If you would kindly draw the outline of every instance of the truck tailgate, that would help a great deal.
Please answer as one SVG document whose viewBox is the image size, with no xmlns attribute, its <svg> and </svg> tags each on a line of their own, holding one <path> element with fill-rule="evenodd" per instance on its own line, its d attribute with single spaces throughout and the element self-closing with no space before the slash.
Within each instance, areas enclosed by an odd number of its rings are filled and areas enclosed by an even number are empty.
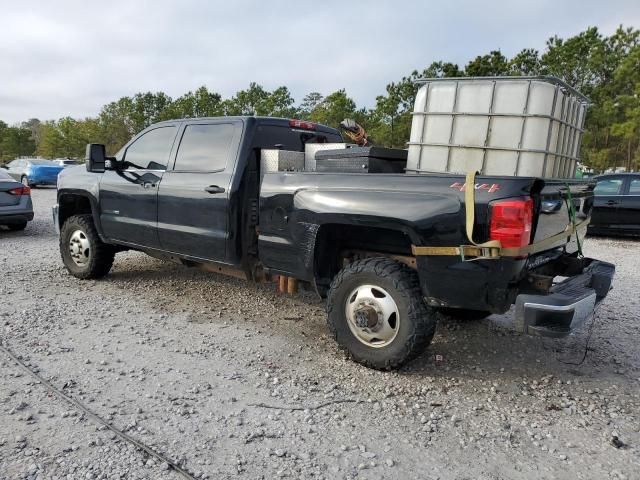
<svg viewBox="0 0 640 480">
<path fill-rule="evenodd" d="M 576 252 L 584 239 L 587 225 L 586 219 L 590 216 L 593 205 L 593 183 L 586 181 L 570 181 L 552 180 L 546 179 L 540 194 L 537 221 L 534 227 L 532 243 L 538 243 L 563 231 L 573 220 L 577 224 L 582 224 L 575 235 L 562 238 L 548 246 L 547 250 L 567 244 L 567 252 L 571 253 Z"/>
</svg>

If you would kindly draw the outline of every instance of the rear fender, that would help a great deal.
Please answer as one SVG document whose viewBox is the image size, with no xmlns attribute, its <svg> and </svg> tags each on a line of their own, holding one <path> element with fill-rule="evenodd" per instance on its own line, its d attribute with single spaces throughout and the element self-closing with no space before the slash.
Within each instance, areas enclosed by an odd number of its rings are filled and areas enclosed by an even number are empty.
<svg viewBox="0 0 640 480">
<path fill-rule="evenodd" d="M 297 223 L 303 222 L 319 224 L 336 223 L 397 230 L 408 236 L 414 244 L 424 244 L 428 238 L 431 242 L 441 240 L 446 242 L 449 238 L 459 241 L 463 215 L 461 202 L 456 196 L 435 194 L 376 190 L 356 190 L 338 189 L 326 190 L 306 189 L 294 193 L 291 220 Z"/>
<path fill-rule="evenodd" d="M 317 189 L 300 189 L 292 195 L 282 195 L 271 197 L 262 205 L 261 218 L 262 231 L 259 240 L 260 259 L 274 271 L 317 283 L 327 284 L 341 266 L 338 257 L 343 246 L 392 254 L 410 255 L 410 244 L 438 243 L 446 245 L 451 242 L 459 243 L 463 224 L 463 213 L 460 201 L 457 197 L 448 195 L 377 190 Z M 336 227 L 341 231 L 340 241 L 327 240 L 323 235 L 328 230 L 335 232 Z M 389 232 L 398 232 L 390 236 L 390 242 L 379 240 Z M 401 236 L 407 241 L 398 241 Z"/>
</svg>

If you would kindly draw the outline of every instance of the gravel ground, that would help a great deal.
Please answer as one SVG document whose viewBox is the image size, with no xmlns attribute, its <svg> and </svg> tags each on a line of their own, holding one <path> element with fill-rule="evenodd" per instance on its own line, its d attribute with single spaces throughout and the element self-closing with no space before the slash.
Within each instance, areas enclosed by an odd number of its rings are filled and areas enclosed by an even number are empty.
<svg viewBox="0 0 640 480">
<path fill-rule="evenodd" d="M 398 372 L 375 372 L 347 360 L 328 335 L 322 303 L 310 294 L 279 296 L 271 286 L 253 286 L 234 279 L 167 264 L 135 252 L 118 253 L 112 274 L 100 281 L 80 281 L 67 274 L 61 263 L 49 208 L 55 201 L 55 189 L 38 189 L 32 192 L 37 215 L 24 232 L 0 231 L 0 325 L 2 342 L 45 378 L 103 418 L 201 478 L 511 479 L 640 479 L 640 316 L 638 242 L 606 239 L 587 239 L 585 253 L 617 263 L 615 287 L 600 309 L 588 345 L 589 330 L 563 341 L 517 335 L 508 329 L 507 316 L 492 316 L 486 321 L 441 324 L 431 347 L 419 358 Z M 0 479 L 180 478 L 165 464 L 155 461 L 55 396 L 0 352 Z M 588 344 L 586 361 L 580 363 Z"/>
</svg>

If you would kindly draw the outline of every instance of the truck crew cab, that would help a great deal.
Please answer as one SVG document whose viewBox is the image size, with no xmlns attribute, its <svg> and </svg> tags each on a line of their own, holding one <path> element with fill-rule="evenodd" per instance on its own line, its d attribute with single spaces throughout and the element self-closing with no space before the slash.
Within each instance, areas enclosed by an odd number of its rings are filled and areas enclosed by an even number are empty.
<svg viewBox="0 0 640 480">
<path fill-rule="evenodd" d="M 505 312 L 516 304 L 516 329 L 534 335 L 565 336 L 586 320 L 609 291 L 614 270 L 611 264 L 582 257 L 577 240 L 581 237 L 593 203 L 593 183 L 529 177 L 487 176 L 467 177 L 458 174 L 364 173 L 301 171 L 263 172 L 260 160 L 263 148 L 303 152 L 308 144 L 343 142 L 338 130 L 304 121 L 250 116 L 175 120 L 155 124 L 140 132 L 112 158 L 105 157 L 104 145 L 88 144 L 86 166 L 66 168 L 59 176 L 54 220 L 59 229 L 61 257 L 70 274 L 82 279 L 107 276 L 118 251 L 133 249 L 190 266 L 204 265 L 219 271 L 239 270 L 247 280 L 257 281 L 277 275 L 291 277 L 309 285 L 327 302 L 328 325 L 335 339 L 356 361 L 377 369 L 394 369 L 421 353 L 432 339 L 438 319 L 448 316 L 480 317 Z"/>
</svg>

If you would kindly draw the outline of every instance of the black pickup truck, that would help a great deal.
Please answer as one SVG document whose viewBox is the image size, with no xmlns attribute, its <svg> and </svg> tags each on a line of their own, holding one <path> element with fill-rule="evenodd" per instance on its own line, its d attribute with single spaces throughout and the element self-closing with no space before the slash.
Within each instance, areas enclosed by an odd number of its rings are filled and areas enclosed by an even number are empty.
<svg viewBox="0 0 640 480">
<path fill-rule="evenodd" d="M 593 203 L 593 183 L 520 177 L 477 177 L 472 183 L 462 175 L 446 174 L 307 172 L 260 172 L 260 151 L 268 147 L 303 152 L 307 143 L 342 142 L 339 131 L 303 121 L 256 117 L 227 117 L 169 121 L 152 125 L 131 140 L 113 157 L 105 157 L 104 145 L 88 144 L 86 166 L 68 168 L 59 175 L 54 220 L 59 229 L 62 260 L 71 274 L 82 279 L 103 277 L 109 272 L 117 252 L 132 248 L 156 257 L 227 273 L 233 270 L 255 282 L 282 276 L 296 279 L 326 298 L 329 328 L 339 344 L 357 361 L 378 369 L 396 368 L 421 353 L 433 338 L 437 321 L 452 317 L 479 318 L 508 311 L 515 303 L 515 329 L 530 334 L 564 337 L 587 320 L 610 289 L 614 268 L 611 264 L 583 257 L 579 248 Z"/>
</svg>

